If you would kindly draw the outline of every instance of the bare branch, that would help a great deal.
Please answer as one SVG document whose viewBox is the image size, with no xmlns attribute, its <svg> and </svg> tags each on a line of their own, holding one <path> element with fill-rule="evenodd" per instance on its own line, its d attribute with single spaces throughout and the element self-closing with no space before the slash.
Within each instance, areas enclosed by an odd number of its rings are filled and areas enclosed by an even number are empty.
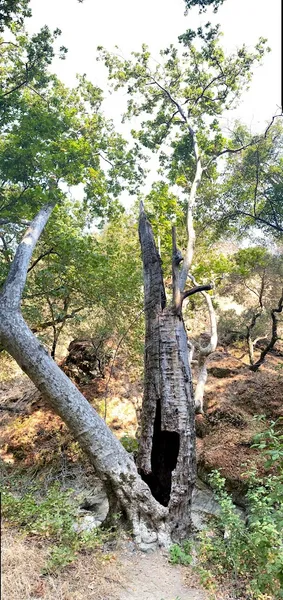
<svg viewBox="0 0 283 600">
<path fill-rule="evenodd" d="M 75 309 L 69 314 L 61 315 L 60 317 L 54 318 L 50 321 L 46 321 L 46 322 L 41 324 L 36 327 L 30 329 L 34 333 L 36 333 L 42 331 L 50 327 L 53 327 L 54 325 L 62 323 L 69 319 L 72 319 L 78 312 L 82 311 L 86 307 L 81 307 L 77 309 Z"/>
<path fill-rule="evenodd" d="M 44 258 L 52 253 L 57 254 L 54 250 L 53 248 L 52 248 L 47 251 L 41 254 L 31 265 L 28 269 L 27 272 L 30 272 L 38 263 L 39 262 Z"/>
<path fill-rule="evenodd" d="M 283 290 L 282 288 L 280 300 L 279 299 L 277 308 L 272 309 L 270 314 L 272 321 L 272 331 L 271 338 L 269 342 L 265 348 L 261 353 L 260 357 L 256 363 L 252 364 L 249 368 L 253 371 L 257 371 L 264 362 L 266 356 L 273 348 L 275 344 L 279 338 L 277 328 L 278 323 L 278 319 L 277 314 L 281 313 L 283 309 Z"/>
<path fill-rule="evenodd" d="M 212 290 L 214 287 L 214 286 L 211 282 L 210 284 L 206 284 L 194 287 L 189 290 L 184 291 L 182 294 L 182 300 L 183 300 L 188 297 L 195 294 L 196 293 L 200 293 L 200 292 Z"/>
<path fill-rule="evenodd" d="M 271 121 L 267 127 L 265 131 L 264 138 L 268 137 L 267 136 L 267 134 L 269 130 L 273 124 L 276 118 L 283 117 L 283 113 L 281 108 L 281 114 L 275 115 L 272 117 Z"/>
</svg>

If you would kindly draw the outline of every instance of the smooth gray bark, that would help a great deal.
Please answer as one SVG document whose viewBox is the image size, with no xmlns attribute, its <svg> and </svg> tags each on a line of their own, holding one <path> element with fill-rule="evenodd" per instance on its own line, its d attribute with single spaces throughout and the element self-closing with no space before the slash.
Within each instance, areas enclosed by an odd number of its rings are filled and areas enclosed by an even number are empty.
<svg viewBox="0 0 283 600">
<path fill-rule="evenodd" d="M 139 475 L 133 459 L 126 451 L 94 409 L 53 360 L 25 322 L 20 310 L 20 301 L 26 279 L 28 266 L 34 246 L 52 211 L 52 206 L 48 205 L 42 209 L 32 223 L 17 250 L 9 275 L 0 296 L 0 342 L 34 383 L 54 410 L 68 426 L 81 447 L 88 456 L 96 471 L 104 482 L 111 506 L 125 514 L 137 542 L 141 545 L 168 545 L 170 541 L 168 523 L 168 509 L 157 502 L 152 495 L 149 488 Z"/>
</svg>

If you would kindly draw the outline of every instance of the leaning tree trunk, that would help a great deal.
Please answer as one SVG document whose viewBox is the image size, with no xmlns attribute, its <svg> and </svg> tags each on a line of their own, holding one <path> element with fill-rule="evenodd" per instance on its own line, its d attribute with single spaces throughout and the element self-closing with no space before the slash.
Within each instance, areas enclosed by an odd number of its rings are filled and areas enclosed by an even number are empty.
<svg viewBox="0 0 283 600">
<path fill-rule="evenodd" d="M 28 266 L 34 246 L 52 211 L 52 205 L 46 205 L 33 221 L 18 248 L 7 279 L 0 296 L 0 344 L 6 349 L 41 392 L 49 404 L 68 426 L 81 447 L 88 456 L 96 471 L 104 482 L 111 507 L 115 506 L 115 511 L 121 511 L 126 516 L 137 542 L 142 548 L 153 547 L 157 545 L 166 546 L 170 543 L 170 529 L 168 523 L 169 510 L 153 497 L 148 486 L 139 475 L 134 461 L 86 399 L 57 365 L 23 319 L 20 308 L 20 302 L 26 279 Z"/>
<path fill-rule="evenodd" d="M 167 307 L 161 265 L 161 260 L 153 236 L 152 230 L 142 207 L 140 215 L 139 232 L 143 258 L 146 330 L 145 343 L 145 375 L 142 414 L 142 422 L 138 463 L 139 472 L 147 483 L 157 501 L 169 510 L 168 518 L 172 539 L 179 540 L 187 537 L 191 529 L 191 508 L 192 492 L 196 476 L 194 406 L 191 375 L 189 362 L 187 336 L 181 312 L 182 299 L 178 281 L 180 256 L 173 241 L 173 304 Z"/>
</svg>

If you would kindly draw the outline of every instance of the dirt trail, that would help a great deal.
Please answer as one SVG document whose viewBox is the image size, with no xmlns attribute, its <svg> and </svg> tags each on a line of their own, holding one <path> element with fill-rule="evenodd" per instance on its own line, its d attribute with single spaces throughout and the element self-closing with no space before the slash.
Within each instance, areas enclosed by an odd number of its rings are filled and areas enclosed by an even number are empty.
<svg viewBox="0 0 283 600">
<path fill-rule="evenodd" d="M 206 600 L 207 596 L 203 591 L 199 591 L 185 586 L 184 581 L 184 569 L 178 566 L 169 564 L 168 559 L 159 552 L 152 554 L 144 554 L 139 552 L 131 555 L 128 553 L 122 557 L 122 564 L 127 573 L 127 579 L 119 596 L 119 600 Z"/>
</svg>

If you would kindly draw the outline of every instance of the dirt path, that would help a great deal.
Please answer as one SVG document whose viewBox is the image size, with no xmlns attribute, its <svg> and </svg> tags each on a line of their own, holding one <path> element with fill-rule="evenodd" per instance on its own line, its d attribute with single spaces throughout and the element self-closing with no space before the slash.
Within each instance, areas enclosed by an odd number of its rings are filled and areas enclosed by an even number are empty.
<svg viewBox="0 0 283 600">
<path fill-rule="evenodd" d="M 169 564 L 167 559 L 160 551 L 153 554 L 145 554 L 138 552 L 136 553 L 126 553 L 123 557 L 119 557 L 122 562 L 126 575 L 126 581 L 123 586 L 123 590 L 119 596 L 119 600 L 206 600 L 207 596 L 204 592 L 187 587 L 184 582 L 184 571 L 182 567 Z"/>
</svg>

